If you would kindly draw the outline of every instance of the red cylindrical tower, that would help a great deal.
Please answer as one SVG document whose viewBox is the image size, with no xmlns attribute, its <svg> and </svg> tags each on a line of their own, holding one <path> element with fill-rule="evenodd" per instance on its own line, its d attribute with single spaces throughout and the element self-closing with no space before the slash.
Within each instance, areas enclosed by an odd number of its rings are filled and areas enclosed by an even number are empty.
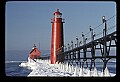
<svg viewBox="0 0 120 82">
<path fill-rule="evenodd" d="M 50 58 L 51 64 L 55 64 L 56 63 L 56 59 L 57 55 L 56 57 L 56 52 L 59 48 L 63 46 L 64 42 L 63 31 L 63 23 L 65 22 L 61 21 L 64 19 L 61 18 L 62 14 L 62 13 L 59 12 L 59 9 L 57 9 L 57 10 L 54 14 L 53 13 L 54 17 L 51 22 L 52 24 L 52 32 L 51 45 L 51 53 Z"/>
</svg>

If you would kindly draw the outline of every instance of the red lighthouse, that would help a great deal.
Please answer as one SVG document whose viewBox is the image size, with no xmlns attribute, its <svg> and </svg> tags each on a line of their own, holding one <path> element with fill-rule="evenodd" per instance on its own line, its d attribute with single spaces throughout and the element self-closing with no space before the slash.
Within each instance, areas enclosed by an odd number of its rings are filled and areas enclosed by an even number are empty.
<svg viewBox="0 0 120 82">
<path fill-rule="evenodd" d="M 59 48 L 63 46 L 64 42 L 63 33 L 63 23 L 65 23 L 61 20 L 63 20 L 61 16 L 62 16 L 62 13 L 59 12 L 59 9 L 57 9 L 57 11 L 53 14 L 54 16 L 54 18 L 50 20 L 53 20 L 51 21 L 52 25 L 52 32 L 51 45 L 51 53 L 50 58 L 51 64 L 55 64 L 57 60 L 56 59 L 57 55 L 56 57 L 56 52 Z"/>
<path fill-rule="evenodd" d="M 36 48 L 35 43 L 30 53 L 30 59 L 35 59 L 40 57 L 40 53 L 42 53 Z"/>
</svg>

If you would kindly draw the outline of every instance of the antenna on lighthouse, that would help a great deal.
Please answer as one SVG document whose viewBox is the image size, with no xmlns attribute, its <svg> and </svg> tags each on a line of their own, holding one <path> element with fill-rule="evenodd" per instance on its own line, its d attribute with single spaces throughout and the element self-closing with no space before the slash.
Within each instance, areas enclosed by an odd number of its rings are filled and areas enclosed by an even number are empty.
<svg viewBox="0 0 120 82">
<path fill-rule="evenodd" d="M 40 49 L 40 40 L 39 42 L 39 51 Z"/>
<path fill-rule="evenodd" d="M 57 12 L 59 12 L 59 9 L 57 7 Z"/>
<path fill-rule="evenodd" d="M 36 47 L 34 43 L 34 45 L 32 49 L 34 49 Z"/>
<path fill-rule="evenodd" d="M 35 45 L 35 43 L 33 47 L 37 47 Z"/>
</svg>

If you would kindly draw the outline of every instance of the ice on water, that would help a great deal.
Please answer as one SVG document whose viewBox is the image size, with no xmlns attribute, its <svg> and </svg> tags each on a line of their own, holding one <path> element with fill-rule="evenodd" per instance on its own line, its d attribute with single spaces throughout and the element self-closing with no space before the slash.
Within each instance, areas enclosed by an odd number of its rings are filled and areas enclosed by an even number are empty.
<svg viewBox="0 0 120 82">
<path fill-rule="evenodd" d="M 57 64 L 59 63 L 54 64 L 50 64 L 50 60 L 45 60 L 37 59 L 34 61 L 28 58 L 28 62 L 23 62 L 18 66 L 23 67 L 25 67 L 32 70 L 32 71 L 28 76 L 28 77 L 37 76 L 37 77 L 40 76 L 55 77 L 67 77 L 65 76 L 70 77 L 112 77 L 116 75 L 112 73 L 109 73 L 109 71 L 107 67 L 105 68 L 104 73 L 100 71 L 99 72 L 95 66 L 94 69 L 90 71 L 88 67 L 87 69 L 84 68 L 76 66 L 78 65 L 74 66 L 67 63 L 65 64 L 66 63 L 60 64 L 62 63 Z"/>
</svg>

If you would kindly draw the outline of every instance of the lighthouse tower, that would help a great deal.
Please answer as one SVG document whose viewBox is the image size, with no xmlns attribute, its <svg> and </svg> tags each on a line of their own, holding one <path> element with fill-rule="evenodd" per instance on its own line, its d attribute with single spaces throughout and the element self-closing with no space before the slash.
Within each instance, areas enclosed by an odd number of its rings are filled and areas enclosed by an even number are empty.
<svg viewBox="0 0 120 82">
<path fill-rule="evenodd" d="M 62 13 L 59 12 L 59 9 L 57 9 L 57 10 L 54 14 L 53 13 L 54 17 L 55 18 L 51 19 L 52 27 L 52 31 L 51 44 L 51 53 L 50 58 L 51 64 L 55 64 L 57 60 L 56 61 L 57 54 L 56 53 L 58 49 L 62 47 L 64 43 L 63 30 L 63 22 L 64 24 L 62 17 L 61 18 L 62 14 Z"/>
</svg>

